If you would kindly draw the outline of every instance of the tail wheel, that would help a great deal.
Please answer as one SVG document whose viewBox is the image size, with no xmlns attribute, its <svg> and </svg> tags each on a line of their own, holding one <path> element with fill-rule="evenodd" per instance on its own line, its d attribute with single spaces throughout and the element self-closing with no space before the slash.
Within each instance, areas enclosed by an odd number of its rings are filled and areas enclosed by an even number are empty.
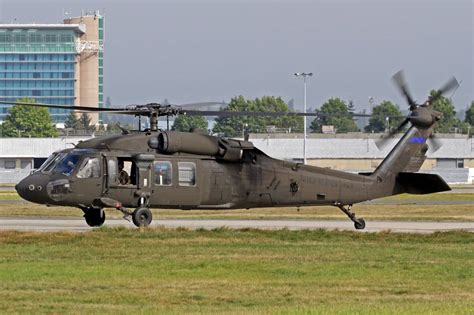
<svg viewBox="0 0 474 315">
<path fill-rule="evenodd" d="M 102 226 L 105 221 L 105 211 L 101 208 L 88 208 L 85 212 L 84 217 L 87 224 L 92 227 L 98 227 Z"/>
<path fill-rule="evenodd" d="M 366 224 L 365 225 L 365 220 L 361 218 L 358 218 L 354 223 L 355 229 L 362 230 L 360 229 L 364 229 Z"/>
<path fill-rule="evenodd" d="M 132 219 L 134 224 L 138 227 L 145 227 L 150 225 L 152 221 L 152 215 L 151 210 L 145 207 L 138 207 L 132 214 Z"/>
</svg>

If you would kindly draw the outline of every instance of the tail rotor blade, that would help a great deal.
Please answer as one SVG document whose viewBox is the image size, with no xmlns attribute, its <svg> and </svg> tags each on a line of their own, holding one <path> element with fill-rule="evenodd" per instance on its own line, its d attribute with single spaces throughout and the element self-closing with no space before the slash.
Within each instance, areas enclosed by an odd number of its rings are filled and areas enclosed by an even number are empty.
<svg viewBox="0 0 474 315">
<path fill-rule="evenodd" d="M 417 105 L 413 98 L 412 97 L 408 89 L 408 85 L 407 84 L 404 76 L 404 72 L 400 69 L 392 78 L 392 79 L 394 83 L 406 99 L 410 107 L 410 111 L 416 109 Z"/>
<path fill-rule="evenodd" d="M 438 137 L 437 137 L 433 134 L 429 137 L 428 142 L 429 140 L 429 145 L 432 149 L 434 153 L 435 152 L 442 146 L 442 144 Z"/>
<path fill-rule="evenodd" d="M 459 83 L 455 77 L 451 77 L 437 92 L 434 97 L 429 98 L 428 102 L 430 105 L 434 102 L 436 101 L 442 96 L 450 92 L 451 91 L 455 90 L 459 87 Z"/>
<path fill-rule="evenodd" d="M 449 92 L 458 88 L 459 87 L 459 83 L 455 77 L 453 75 L 439 90 L 439 91 L 441 94 L 445 94 Z"/>
<path fill-rule="evenodd" d="M 388 144 L 388 140 L 394 136 L 396 134 L 403 130 L 406 125 L 409 121 L 409 120 L 408 116 L 398 127 L 390 132 L 390 133 L 375 141 L 376 146 L 381 150 Z"/>
</svg>

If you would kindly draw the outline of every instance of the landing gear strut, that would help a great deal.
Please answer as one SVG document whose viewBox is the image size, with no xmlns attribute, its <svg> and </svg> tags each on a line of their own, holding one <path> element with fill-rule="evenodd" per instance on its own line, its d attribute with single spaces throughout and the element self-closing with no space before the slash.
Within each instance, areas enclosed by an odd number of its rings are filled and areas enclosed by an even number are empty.
<svg viewBox="0 0 474 315">
<path fill-rule="evenodd" d="M 99 208 L 87 207 L 89 208 L 84 208 L 82 209 L 84 213 L 84 217 L 87 224 L 92 227 L 98 227 L 102 226 L 105 221 L 105 213 L 103 209 L 104 208 Z"/>
<path fill-rule="evenodd" d="M 124 207 L 123 206 L 120 202 L 115 202 L 114 206 L 117 210 L 122 212 L 124 215 L 124 219 L 130 222 L 129 218 L 131 215 L 133 223 L 138 227 L 145 227 L 150 225 L 152 220 L 152 214 L 150 210 L 150 209 L 145 206 L 140 206 L 133 211 L 133 212 L 130 210 Z"/>
<path fill-rule="evenodd" d="M 360 230 L 365 228 L 365 222 L 363 218 L 356 218 L 355 213 L 351 212 L 352 206 L 352 204 L 348 205 L 347 208 L 342 204 L 338 203 L 336 203 L 335 206 L 336 206 L 350 218 L 354 223 L 354 228 Z"/>
</svg>

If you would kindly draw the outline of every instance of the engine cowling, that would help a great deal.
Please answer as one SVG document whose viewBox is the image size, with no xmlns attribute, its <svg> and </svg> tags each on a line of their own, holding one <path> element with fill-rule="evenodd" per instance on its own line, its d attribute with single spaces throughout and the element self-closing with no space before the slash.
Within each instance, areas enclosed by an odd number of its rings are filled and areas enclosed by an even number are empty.
<svg viewBox="0 0 474 315">
<path fill-rule="evenodd" d="M 244 150 L 250 150 L 254 148 L 253 144 L 248 141 L 243 141 L 212 136 L 199 133 L 192 133 L 172 131 L 163 131 L 159 133 L 157 138 L 151 138 L 148 143 L 150 147 L 155 149 L 162 154 L 172 154 L 180 152 L 191 154 L 213 156 L 219 159 L 227 161 L 240 161 L 242 158 Z"/>
</svg>

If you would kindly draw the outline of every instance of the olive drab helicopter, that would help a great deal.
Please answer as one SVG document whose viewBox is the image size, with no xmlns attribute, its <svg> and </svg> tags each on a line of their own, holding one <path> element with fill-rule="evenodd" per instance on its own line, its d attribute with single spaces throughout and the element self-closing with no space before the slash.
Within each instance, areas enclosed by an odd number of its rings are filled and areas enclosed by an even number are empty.
<svg viewBox="0 0 474 315">
<path fill-rule="evenodd" d="M 232 209 L 243 208 L 332 205 L 343 211 L 354 223 L 355 229 L 364 229 L 365 221 L 352 212 L 352 204 L 402 193 L 427 194 L 451 189 L 439 175 L 416 173 L 423 163 L 435 125 L 443 116 L 430 107 L 440 96 L 457 87 L 458 82 L 453 78 L 423 104 L 417 104 L 409 94 L 402 72 L 398 72 L 393 79 L 397 86 L 408 102 L 410 112 L 400 126 L 382 139 L 382 143 L 409 124 L 409 128 L 382 162 L 372 173 L 355 174 L 280 160 L 272 158 L 254 146 L 250 141 L 213 136 L 200 132 L 181 132 L 158 129 L 158 116 L 188 115 L 227 116 L 275 116 L 280 115 L 325 116 L 319 113 L 275 113 L 184 110 L 180 107 L 155 104 L 137 105 L 124 108 L 103 108 L 11 102 L 0 102 L 6 104 L 71 109 L 81 112 L 104 112 L 149 117 L 150 129 L 94 138 L 79 143 L 73 148 L 53 153 L 41 167 L 18 183 L 15 187 L 21 197 L 34 203 L 76 207 L 81 209 L 88 225 L 94 227 L 101 226 L 105 220 L 104 207 L 114 208 L 123 213 L 126 219 L 131 218 L 136 226 L 148 226 L 152 220 L 151 208 L 198 209 Z"/>
</svg>

